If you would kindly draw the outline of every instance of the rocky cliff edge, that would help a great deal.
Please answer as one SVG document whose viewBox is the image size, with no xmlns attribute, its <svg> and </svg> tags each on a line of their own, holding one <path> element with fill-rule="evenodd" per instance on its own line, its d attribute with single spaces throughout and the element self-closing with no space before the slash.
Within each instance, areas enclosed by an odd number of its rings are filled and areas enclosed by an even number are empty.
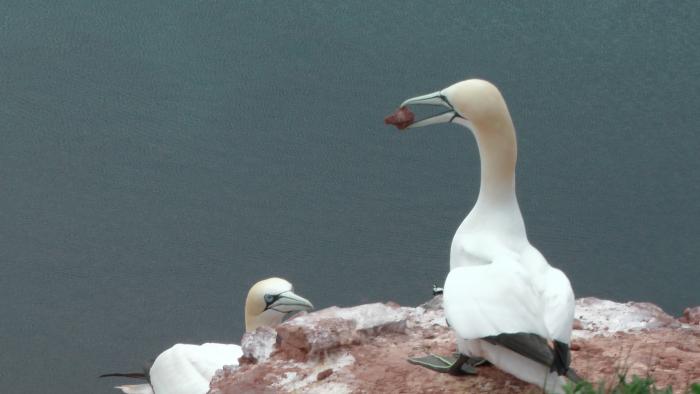
<svg viewBox="0 0 700 394">
<path fill-rule="evenodd" d="M 376 303 L 347 308 L 332 307 L 295 318 L 275 328 L 261 328 L 244 336 L 242 343 L 244 354 L 237 367 L 223 367 L 211 382 L 210 394 L 255 393 L 433 393 L 456 392 L 481 393 L 519 393 L 540 392 L 536 387 L 523 382 L 491 366 L 479 367 L 479 375 L 458 377 L 438 373 L 407 363 L 406 358 L 428 353 L 445 354 L 455 351 L 455 338 L 445 322 L 440 295 L 415 308 L 403 307 L 393 303 Z M 573 367 L 588 381 L 613 383 L 618 373 L 654 377 L 658 387 L 670 385 L 678 392 L 685 390 L 691 383 L 700 382 L 700 307 L 686 309 L 682 317 L 675 319 L 653 304 L 632 302 L 621 303 L 593 298 L 577 299 L 572 344 Z"/>
</svg>

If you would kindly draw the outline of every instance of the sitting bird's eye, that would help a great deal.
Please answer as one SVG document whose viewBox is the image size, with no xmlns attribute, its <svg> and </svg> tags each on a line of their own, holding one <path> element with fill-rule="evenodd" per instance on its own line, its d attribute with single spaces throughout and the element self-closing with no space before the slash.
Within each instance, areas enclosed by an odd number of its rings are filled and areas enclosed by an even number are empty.
<svg viewBox="0 0 700 394">
<path fill-rule="evenodd" d="M 267 305 L 271 304 L 274 301 L 275 297 L 273 295 L 269 294 L 265 294 L 264 299 Z"/>
</svg>

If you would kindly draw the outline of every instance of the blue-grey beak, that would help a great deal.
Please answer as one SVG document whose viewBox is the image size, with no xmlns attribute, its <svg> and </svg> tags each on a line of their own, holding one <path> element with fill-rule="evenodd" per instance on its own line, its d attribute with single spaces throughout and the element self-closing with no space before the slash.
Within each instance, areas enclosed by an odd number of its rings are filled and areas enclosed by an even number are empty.
<svg viewBox="0 0 700 394">
<path fill-rule="evenodd" d="M 452 122 L 455 118 L 462 118 L 456 112 L 446 96 L 443 95 L 441 91 L 431 93 L 411 98 L 405 101 L 401 104 L 401 107 L 416 105 L 422 105 L 439 106 L 447 108 L 448 110 L 433 116 L 413 123 L 408 126 L 408 128 L 416 128 L 436 124 Z"/>
<path fill-rule="evenodd" d="M 303 311 L 308 311 L 313 309 L 312 303 L 308 300 L 298 295 L 291 291 L 286 291 L 276 296 L 276 300 L 267 307 L 267 309 L 272 309 L 284 313 Z"/>
</svg>

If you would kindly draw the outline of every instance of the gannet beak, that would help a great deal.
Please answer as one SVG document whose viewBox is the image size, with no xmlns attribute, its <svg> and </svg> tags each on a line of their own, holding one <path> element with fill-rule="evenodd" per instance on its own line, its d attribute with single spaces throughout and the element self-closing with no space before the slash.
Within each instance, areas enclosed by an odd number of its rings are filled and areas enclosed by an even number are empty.
<svg viewBox="0 0 700 394">
<path fill-rule="evenodd" d="M 406 128 L 416 128 L 436 124 L 445 123 L 449 123 L 457 118 L 462 118 L 455 110 L 445 95 L 440 91 L 411 98 L 405 101 L 401 104 L 401 108 L 412 105 L 422 105 L 441 106 L 449 109 L 448 110 L 433 116 L 410 124 Z"/>
<path fill-rule="evenodd" d="M 401 107 L 412 105 L 428 105 L 443 106 L 447 108 L 452 109 L 452 107 L 444 96 L 441 91 L 431 93 L 411 98 L 404 101 L 401 105 Z"/>
<path fill-rule="evenodd" d="M 303 311 L 308 311 L 314 308 L 311 302 L 291 291 L 287 291 L 278 295 L 276 300 L 267 307 L 267 309 L 272 309 L 284 313 Z"/>
</svg>

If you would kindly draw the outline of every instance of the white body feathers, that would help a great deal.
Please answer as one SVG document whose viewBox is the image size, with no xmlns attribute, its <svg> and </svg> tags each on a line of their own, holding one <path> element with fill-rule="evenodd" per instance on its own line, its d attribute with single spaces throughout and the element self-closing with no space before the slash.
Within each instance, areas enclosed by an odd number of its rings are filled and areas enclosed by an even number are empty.
<svg viewBox="0 0 700 394">
<path fill-rule="evenodd" d="M 458 337 L 458 348 L 465 355 L 485 358 L 498 367 L 521 379 L 541 386 L 550 391 L 560 391 L 563 379 L 549 371 L 549 367 L 531 360 L 502 346 L 495 345 L 480 339 L 501 334 L 528 333 L 569 344 L 574 314 L 574 296 L 569 280 L 561 271 L 550 266 L 542 255 L 529 243 L 515 192 L 515 166 L 517 158 L 517 145 L 514 127 L 505 101 L 496 87 L 485 81 L 473 79 L 454 84 L 440 91 L 406 100 L 402 105 L 435 105 L 448 108 L 447 112 L 413 123 L 408 127 L 419 127 L 439 123 L 456 123 L 470 129 L 477 140 L 481 164 L 481 182 L 479 196 L 473 208 L 456 231 L 450 250 L 450 271 L 445 282 L 443 302 L 446 318 Z"/>
<path fill-rule="evenodd" d="M 201 345 L 177 344 L 163 352 L 157 357 L 150 371 L 151 377 L 151 385 L 156 393 L 181 394 L 206 394 L 209 390 L 210 382 L 216 371 L 226 365 L 238 365 L 238 358 L 242 356 L 241 346 L 230 344 L 206 343 Z"/>
</svg>

